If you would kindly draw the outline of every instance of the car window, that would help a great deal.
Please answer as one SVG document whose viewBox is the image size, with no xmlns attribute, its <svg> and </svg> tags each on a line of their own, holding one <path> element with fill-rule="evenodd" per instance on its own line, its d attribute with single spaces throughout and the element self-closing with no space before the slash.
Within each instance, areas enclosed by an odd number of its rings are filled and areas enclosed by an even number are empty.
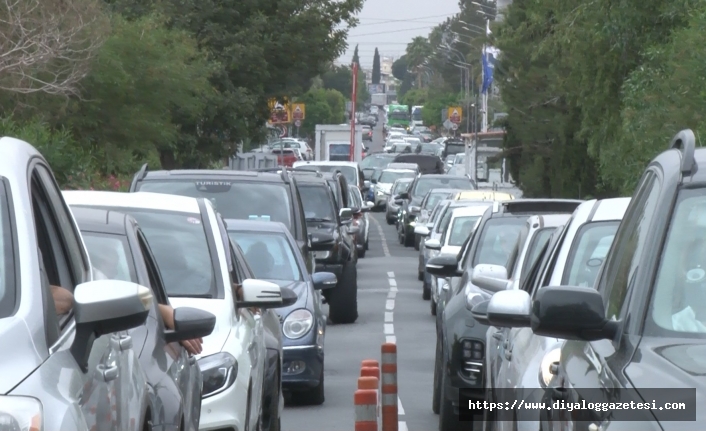
<svg viewBox="0 0 706 431">
<path fill-rule="evenodd" d="M 397 182 L 392 193 L 394 195 L 399 194 L 405 191 L 410 187 L 411 181 L 401 181 Z"/>
<path fill-rule="evenodd" d="M 428 195 L 428 196 L 424 206 L 424 209 L 431 209 L 435 207 L 437 203 L 438 203 L 442 200 L 449 197 L 449 193 L 435 193 Z"/>
<path fill-rule="evenodd" d="M 610 319 L 618 319 L 631 284 L 633 283 L 643 248 L 647 245 L 646 240 L 657 203 L 661 185 L 653 172 L 648 171 L 623 218 L 625 222 L 619 228 L 616 234 L 614 246 L 602 272 L 599 286 L 602 290 L 606 308 L 606 317 Z"/>
<path fill-rule="evenodd" d="M 359 164 L 360 169 L 383 168 L 390 164 L 392 160 L 392 157 L 365 157 Z"/>
<path fill-rule="evenodd" d="M 10 317 L 14 313 L 17 297 L 17 290 L 15 266 L 15 247 L 14 240 L 16 236 L 11 220 L 11 209 L 9 203 L 9 189 L 4 179 L 0 185 L 0 230 L 2 234 L 0 242 L 0 318 Z"/>
<path fill-rule="evenodd" d="M 379 178 L 378 182 L 381 183 L 390 184 L 401 178 L 415 178 L 415 173 L 411 171 L 409 172 L 382 171 L 382 173 Z"/>
<path fill-rule="evenodd" d="M 586 287 L 593 287 L 602 265 L 613 241 L 619 222 L 596 222 L 584 224 L 578 231 L 569 254 L 562 278 L 562 285 Z"/>
<path fill-rule="evenodd" d="M 437 177 L 425 178 L 422 176 L 417 182 L 412 192 L 412 196 L 423 196 L 434 188 L 443 188 L 454 189 L 471 190 L 473 189 L 472 184 L 468 178 L 458 177 L 459 178 L 451 177 Z"/>
<path fill-rule="evenodd" d="M 346 179 L 349 184 L 357 185 L 359 182 L 359 178 L 358 171 L 357 167 L 350 166 L 346 165 L 324 165 L 308 164 L 304 166 L 310 166 L 318 171 L 323 172 L 331 172 L 340 171 Z"/>
<path fill-rule="evenodd" d="M 555 229 L 556 228 L 544 228 L 536 231 L 533 236 L 529 245 L 528 248 L 520 277 L 520 284 L 523 284 L 529 272 L 534 264 L 537 260 L 545 245 L 546 245 Z"/>
<path fill-rule="evenodd" d="M 510 256 L 517 244 L 520 233 L 526 222 L 526 217 L 498 217 L 487 221 L 481 234 L 477 248 L 474 255 L 473 263 L 473 267 L 479 264 L 493 264 L 507 267 Z"/>
<path fill-rule="evenodd" d="M 216 282 L 204 225 L 199 215 L 164 211 L 120 208 L 124 212 L 129 212 L 137 221 L 145 236 L 160 269 L 167 294 L 172 297 L 216 297 Z"/>
<path fill-rule="evenodd" d="M 679 194 L 665 244 L 662 253 L 653 291 L 650 322 L 646 327 L 646 334 L 677 337 L 690 333 L 699 337 L 706 336 L 706 319 L 704 318 L 706 309 L 706 243 L 703 238 L 706 233 L 706 198 L 703 189 L 683 189 Z"/>
<path fill-rule="evenodd" d="M 299 188 L 306 219 L 308 221 L 330 221 L 335 220 L 335 216 L 333 203 L 326 187 L 322 185 L 320 186 L 314 186 L 300 185 Z"/>
<path fill-rule="evenodd" d="M 246 231 L 229 231 L 230 238 L 237 243 L 244 252 L 246 262 L 258 279 L 297 281 L 302 281 L 302 273 L 298 265 L 294 252 L 285 235 L 278 233 Z"/>
<path fill-rule="evenodd" d="M 82 236 L 90 258 L 94 270 L 94 276 L 96 279 L 119 280 L 138 283 L 138 281 L 130 249 L 125 236 L 82 231 Z"/>
<path fill-rule="evenodd" d="M 288 185 L 274 182 L 270 183 L 246 181 L 177 181 L 171 180 L 169 181 L 143 181 L 138 184 L 138 191 L 172 194 L 191 197 L 203 197 L 209 199 L 217 211 L 227 219 L 248 219 L 274 221 L 284 223 L 293 234 L 294 226 L 292 219 L 292 210 L 293 206 L 290 200 Z"/>
<path fill-rule="evenodd" d="M 443 232 L 447 227 L 450 222 L 453 211 L 453 207 L 449 205 L 442 211 L 440 215 L 441 219 L 440 222 L 437 227 L 437 233 Z"/>
<path fill-rule="evenodd" d="M 454 218 L 451 228 L 448 245 L 453 246 L 461 246 L 470 235 L 475 227 L 477 222 L 480 218 L 480 216 L 462 216 Z"/>
</svg>

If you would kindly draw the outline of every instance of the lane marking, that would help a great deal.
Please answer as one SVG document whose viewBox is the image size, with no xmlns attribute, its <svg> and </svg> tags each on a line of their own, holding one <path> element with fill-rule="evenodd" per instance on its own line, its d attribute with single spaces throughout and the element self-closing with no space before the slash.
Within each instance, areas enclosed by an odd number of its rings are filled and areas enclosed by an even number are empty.
<svg viewBox="0 0 706 431">
<path fill-rule="evenodd" d="M 371 217 L 370 220 L 372 220 L 376 227 L 378 232 L 381 237 L 382 241 L 382 246 L 383 252 L 385 257 L 391 257 L 385 234 L 381 225 L 375 218 Z"/>
<path fill-rule="evenodd" d="M 394 335 L 394 325 L 391 323 L 385 323 L 384 326 L 384 334 L 387 335 Z"/>
<path fill-rule="evenodd" d="M 389 291 L 392 292 L 398 292 L 398 291 L 397 287 L 393 286 L 391 287 L 390 287 Z"/>
<path fill-rule="evenodd" d="M 405 415 L 405 411 L 402 405 L 401 400 L 398 396 L 398 415 Z"/>
<path fill-rule="evenodd" d="M 408 429 L 407 425 L 405 421 L 398 421 L 398 431 L 408 431 Z"/>
<path fill-rule="evenodd" d="M 395 276 L 394 272 L 389 272 L 387 273 L 389 278 L 394 278 Z"/>
<path fill-rule="evenodd" d="M 392 312 L 385 312 L 385 322 L 388 323 L 392 323 L 393 321 L 393 317 L 394 313 Z"/>
<path fill-rule="evenodd" d="M 395 299 L 397 292 L 391 291 L 388 294 L 388 299 Z"/>
<path fill-rule="evenodd" d="M 396 280 L 394 278 L 390 278 L 388 280 L 391 288 L 392 287 L 396 287 L 397 285 Z"/>
<path fill-rule="evenodd" d="M 387 343 L 391 343 L 396 344 L 396 336 L 392 335 L 387 335 L 386 337 L 386 341 Z"/>
<path fill-rule="evenodd" d="M 394 310 L 395 305 L 395 301 L 390 299 L 389 298 L 386 302 L 386 309 L 391 311 Z"/>
</svg>

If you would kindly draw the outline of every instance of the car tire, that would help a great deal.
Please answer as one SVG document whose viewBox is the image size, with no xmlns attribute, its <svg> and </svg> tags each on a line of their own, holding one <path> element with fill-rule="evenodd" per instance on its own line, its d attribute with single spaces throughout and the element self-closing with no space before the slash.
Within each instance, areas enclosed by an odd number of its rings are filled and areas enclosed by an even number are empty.
<svg viewBox="0 0 706 431">
<path fill-rule="evenodd" d="M 342 271 L 341 278 L 337 286 L 331 289 L 330 297 L 328 301 L 329 307 L 329 317 L 334 324 L 348 324 L 353 323 L 358 319 L 357 298 L 357 269 L 354 261 L 349 261 L 344 264 Z"/>
<path fill-rule="evenodd" d="M 412 247 L 414 244 L 414 235 L 410 236 L 407 232 L 405 232 L 404 237 L 404 246 L 407 247 Z"/>
<path fill-rule="evenodd" d="M 402 245 L 404 244 L 404 237 L 398 226 L 398 243 Z"/>
<path fill-rule="evenodd" d="M 325 401 L 324 378 L 324 370 L 323 365 L 321 370 L 319 384 L 315 387 L 299 394 L 299 398 L 303 404 L 310 405 L 322 405 Z"/>
<path fill-rule="evenodd" d="M 420 281 L 424 281 L 424 272 L 422 271 L 418 271 L 418 280 Z"/>
<path fill-rule="evenodd" d="M 414 239 L 414 249 L 417 251 L 419 251 L 420 247 L 420 236 L 415 234 Z"/>
<path fill-rule="evenodd" d="M 423 284 L 423 289 L 422 298 L 425 300 L 430 300 L 431 298 L 431 285 L 425 281 Z"/>
<path fill-rule="evenodd" d="M 386 218 L 387 224 L 390 225 L 394 225 L 394 219 L 387 217 Z"/>
<path fill-rule="evenodd" d="M 442 360 L 440 366 L 440 376 L 441 383 L 439 397 L 439 431 L 461 431 L 462 429 L 458 416 L 454 412 L 453 402 L 445 397 L 446 385 L 449 383 L 446 374 L 443 369 L 446 363 L 446 352 L 442 347 Z M 463 429 L 473 429 L 473 422 L 463 422 Z"/>
<path fill-rule="evenodd" d="M 433 382 L 432 406 L 432 410 L 434 414 L 439 414 L 440 404 L 440 384 L 441 386 L 440 377 L 441 347 L 438 335 L 437 337 L 437 342 L 434 367 Z"/>
<path fill-rule="evenodd" d="M 437 305 L 436 301 L 432 297 L 430 301 L 430 308 L 431 314 L 432 316 L 436 316 L 437 312 Z"/>
<path fill-rule="evenodd" d="M 366 250 L 365 244 L 362 249 L 357 252 L 358 259 L 359 258 L 365 258 Z"/>
</svg>

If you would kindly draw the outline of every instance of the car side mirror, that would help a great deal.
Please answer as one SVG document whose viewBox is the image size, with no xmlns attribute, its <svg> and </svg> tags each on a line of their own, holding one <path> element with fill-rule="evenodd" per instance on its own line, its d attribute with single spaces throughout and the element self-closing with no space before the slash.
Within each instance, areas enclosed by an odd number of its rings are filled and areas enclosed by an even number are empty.
<svg viewBox="0 0 706 431">
<path fill-rule="evenodd" d="M 496 293 L 492 296 L 489 302 L 486 313 L 490 324 L 497 327 L 518 328 L 530 327 L 531 301 L 530 295 L 525 290 L 505 290 Z"/>
<path fill-rule="evenodd" d="M 407 192 L 403 192 L 398 195 L 398 198 L 403 200 L 408 199 L 409 199 L 409 193 Z"/>
<path fill-rule="evenodd" d="M 144 324 L 153 304 L 153 295 L 149 288 L 135 283 L 117 280 L 97 280 L 79 284 L 74 291 L 74 317 L 76 325 L 74 340 L 70 350 L 81 369 L 86 373 L 88 366 L 88 360 L 94 341 L 102 335 L 129 330 Z"/>
<path fill-rule="evenodd" d="M 430 232 L 428 228 L 425 226 L 415 226 L 414 232 L 416 235 L 427 236 L 428 236 Z M 425 242 L 425 246 L 426 248 L 426 244 Z"/>
<path fill-rule="evenodd" d="M 286 307 L 283 292 L 288 288 L 282 288 L 276 284 L 262 280 L 252 279 L 245 279 L 242 284 L 242 300 L 235 303 L 238 308 L 256 308 L 269 309 Z"/>
<path fill-rule="evenodd" d="M 336 286 L 338 281 L 336 275 L 332 273 L 328 272 L 316 272 L 312 275 L 312 279 L 314 286 L 314 290 L 326 290 L 332 288 Z"/>
<path fill-rule="evenodd" d="M 476 286 L 491 292 L 499 292 L 505 290 L 510 285 L 508 278 L 507 269 L 501 265 L 485 264 L 480 264 L 473 268 L 473 273 L 470 281 Z"/>
<path fill-rule="evenodd" d="M 424 244 L 425 248 L 432 250 L 440 250 L 441 248 L 441 244 L 439 240 L 437 239 L 427 239 Z M 416 226 L 415 228 L 415 234 L 416 232 Z"/>
<path fill-rule="evenodd" d="M 458 269 L 458 261 L 456 256 L 444 255 L 433 257 L 427 261 L 426 270 L 429 274 L 444 278 L 460 277 L 462 274 Z M 425 242 L 425 247 L 427 246 Z"/>
<path fill-rule="evenodd" d="M 493 326 L 488 319 L 487 312 L 488 306 L 491 300 L 486 300 L 474 306 L 471 311 L 471 314 L 475 321 L 483 325 L 489 326 Z"/>
<path fill-rule="evenodd" d="M 368 210 L 372 210 L 375 206 L 374 202 L 368 201 L 365 202 L 365 206 Z"/>
<path fill-rule="evenodd" d="M 174 310 L 174 330 L 165 330 L 165 339 L 167 343 L 177 342 L 192 339 L 206 337 L 212 333 L 216 323 L 216 316 L 209 312 L 200 309 L 188 307 L 179 307 Z"/>
<path fill-rule="evenodd" d="M 601 294 L 593 288 L 561 286 L 559 287 L 546 287 L 539 289 L 533 303 L 530 317 L 531 327 L 535 334 L 544 336 L 569 340 L 594 341 L 604 339 L 613 339 L 619 327 L 619 322 L 614 320 L 608 320 L 605 315 L 605 308 Z"/>
<path fill-rule="evenodd" d="M 346 225 L 351 223 L 353 215 L 351 208 L 341 208 L 339 212 L 340 225 Z"/>
<path fill-rule="evenodd" d="M 311 244 L 310 249 L 312 251 L 329 251 L 333 249 L 335 244 L 334 236 L 326 234 L 317 234 L 315 235 L 310 235 L 310 240 Z"/>
</svg>

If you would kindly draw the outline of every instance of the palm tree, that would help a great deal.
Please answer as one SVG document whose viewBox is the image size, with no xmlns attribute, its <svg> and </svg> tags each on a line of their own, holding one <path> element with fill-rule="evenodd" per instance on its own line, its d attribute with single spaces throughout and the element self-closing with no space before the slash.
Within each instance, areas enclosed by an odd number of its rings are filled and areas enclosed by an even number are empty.
<svg viewBox="0 0 706 431">
<path fill-rule="evenodd" d="M 417 36 L 407 45 L 406 52 L 408 67 L 415 72 L 417 83 L 417 87 L 421 88 L 422 84 L 421 77 L 422 77 L 421 70 L 424 64 L 431 53 L 431 47 L 427 38 L 421 36 Z"/>
</svg>

